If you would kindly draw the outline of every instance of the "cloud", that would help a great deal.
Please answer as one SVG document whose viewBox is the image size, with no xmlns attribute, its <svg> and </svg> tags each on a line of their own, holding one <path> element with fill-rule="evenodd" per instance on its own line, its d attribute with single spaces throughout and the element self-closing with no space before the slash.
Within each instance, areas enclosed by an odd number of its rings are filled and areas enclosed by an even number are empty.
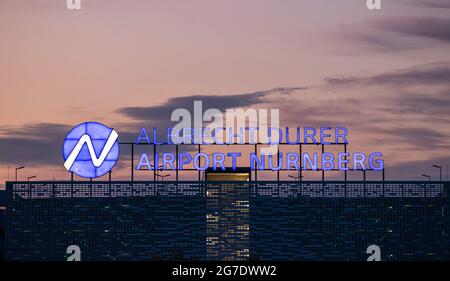
<svg viewBox="0 0 450 281">
<path fill-rule="evenodd" d="M 29 138 L 45 140 L 46 139 L 52 139 L 58 136 L 63 132 L 67 133 L 71 126 L 61 124 L 53 123 L 39 123 L 37 124 L 29 124 L 19 127 L 4 127 L 0 128 L 0 138 L 11 136 L 15 136 L 23 138 Z"/>
<path fill-rule="evenodd" d="M 407 2 L 413 5 L 421 6 L 422 7 L 441 8 L 450 8 L 450 2 L 447 0 L 405 0 L 405 2 Z"/>
<path fill-rule="evenodd" d="M 424 127 L 396 127 L 394 128 L 372 128 L 369 130 L 373 133 L 379 134 L 385 136 L 383 141 L 386 143 L 388 142 L 393 143 L 403 143 L 409 146 L 412 146 L 418 149 L 425 150 L 430 150 L 430 146 L 434 149 L 450 149 L 450 142 L 448 138 L 448 134 L 439 131 L 432 128 Z"/>
<path fill-rule="evenodd" d="M 336 40 L 344 40 L 343 45 L 339 47 L 353 55 L 357 52 L 362 52 L 365 54 L 368 52 L 372 53 L 383 52 L 402 52 L 408 50 L 413 50 L 423 48 L 423 42 L 418 42 L 409 38 L 400 38 L 387 33 L 381 33 L 376 30 L 368 28 L 361 30 L 351 27 L 353 28 L 345 28 L 338 33 L 338 38 L 333 38 Z M 350 51 L 346 50 L 350 47 Z M 358 48 L 354 49 L 356 45 Z M 350 41 L 351 45 L 348 45 Z"/>
<path fill-rule="evenodd" d="M 337 50 L 343 51 L 353 55 L 357 52 L 367 53 L 390 52 L 395 53 L 426 49 L 430 49 L 441 48 L 442 43 L 450 43 L 450 18 L 431 16 L 397 16 L 393 17 L 379 17 L 369 20 L 358 25 L 350 25 L 343 23 L 338 26 L 338 30 L 328 36 L 329 38 L 333 38 L 333 53 Z M 336 47 L 336 41 L 343 43 Z"/>
<path fill-rule="evenodd" d="M 384 29 L 393 31 L 409 35 L 424 37 L 450 42 L 450 19 L 439 18 L 435 17 L 420 17 L 409 16 L 405 17 L 394 17 L 379 19 L 371 22 L 371 25 Z"/>
<path fill-rule="evenodd" d="M 380 85 L 402 86 L 407 85 L 424 85 L 449 84 L 450 70 L 450 61 L 443 62 L 436 62 L 428 64 L 416 66 L 410 68 L 381 74 L 368 77 L 358 77 L 336 78 L 325 78 L 326 83 L 330 86 L 357 86 Z"/>
<path fill-rule="evenodd" d="M 450 128 L 446 125 L 450 120 L 448 112 L 450 105 L 450 62 L 436 62 L 364 77 L 327 78 L 325 88 L 331 88 L 334 96 L 341 95 L 348 95 L 359 101 L 353 104 L 336 103 L 328 102 L 333 107 L 338 106 L 344 114 L 337 115 L 342 122 L 351 126 L 353 131 L 360 131 L 370 133 L 361 135 L 365 144 L 381 144 L 382 148 L 390 153 L 395 153 L 401 150 L 415 149 L 432 153 L 444 153 L 450 149 Z M 423 157 L 417 152 L 418 158 Z M 346 114 L 352 112 L 356 114 Z"/>
<path fill-rule="evenodd" d="M 415 93 L 409 94 L 407 98 L 400 96 L 398 96 L 388 100 L 391 102 L 387 103 L 384 110 L 389 111 L 393 113 L 400 114 L 421 114 L 425 116 L 430 120 L 432 120 L 436 118 L 444 120 L 450 121 L 450 115 L 448 114 L 450 106 L 450 89 L 445 89 L 442 93 L 432 94 L 426 94 L 428 93 L 421 94 Z"/>
<path fill-rule="evenodd" d="M 168 101 L 161 105 L 144 107 L 127 107 L 119 109 L 117 112 L 135 120 L 145 121 L 148 120 L 154 121 L 159 120 L 170 120 L 170 115 L 172 111 L 178 108 L 183 108 L 192 109 L 195 100 L 203 101 L 203 108 L 216 108 L 220 110 L 224 110 L 227 108 L 234 108 L 254 105 L 267 102 L 269 96 L 278 94 L 283 95 L 289 94 L 295 91 L 307 89 L 303 87 L 282 87 L 269 90 L 259 91 L 250 93 L 226 95 L 227 96 L 203 95 L 195 95 L 183 97 L 170 98 Z"/>
<path fill-rule="evenodd" d="M 67 125 L 47 123 L 42 123 L 38 124 L 31 124 L 20 127 L 12 127 L 0 129 L 0 163 L 4 164 L 8 163 L 31 164 L 54 164 L 61 163 L 62 159 L 61 152 L 62 142 L 65 136 L 71 127 Z"/>
<path fill-rule="evenodd" d="M 441 125 L 450 121 L 448 110 L 450 106 L 450 61 L 436 62 L 364 77 L 325 78 L 326 86 L 337 95 L 337 93 L 344 93 L 359 101 L 358 107 L 348 103 L 347 108 L 359 111 L 358 121 L 375 122 L 389 127 L 413 124 L 430 127 L 449 132 Z M 346 108 L 345 104 L 337 103 L 342 108 Z"/>
</svg>

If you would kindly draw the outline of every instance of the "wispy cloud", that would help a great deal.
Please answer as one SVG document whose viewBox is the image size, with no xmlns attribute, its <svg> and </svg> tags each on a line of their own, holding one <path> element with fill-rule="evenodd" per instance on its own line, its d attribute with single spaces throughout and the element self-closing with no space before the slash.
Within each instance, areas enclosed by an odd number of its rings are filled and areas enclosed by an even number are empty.
<svg viewBox="0 0 450 281">
<path fill-rule="evenodd" d="M 405 16 L 403 17 L 394 17 L 379 19 L 371 21 L 371 25 L 377 27 L 409 35 L 424 37 L 450 42 L 450 19 L 445 18 L 431 17 L 425 17 Z"/>
<path fill-rule="evenodd" d="M 442 117 L 448 121 L 450 121 L 450 115 L 448 114 L 450 106 L 450 89 L 446 89 L 440 93 L 437 89 L 433 94 L 415 93 L 410 93 L 407 98 L 397 96 L 387 101 L 391 101 L 386 104 L 385 110 L 393 113 L 402 114 L 419 114 L 426 115 L 428 118 L 433 119 L 436 117 Z"/>
<path fill-rule="evenodd" d="M 402 0 L 405 2 L 415 5 L 423 7 L 442 8 L 450 8 L 450 2 L 447 0 Z"/>
<path fill-rule="evenodd" d="M 390 142 L 390 144 L 395 143 L 405 143 L 418 149 L 425 150 L 429 150 L 431 146 L 433 150 L 434 149 L 450 149 L 450 142 L 448 138 L 448 133 L 438 131 L 431 128 L 423 127 L 406 127 L 390 128 L 386 128 L 374 127 L 376 128 L 371 128 L 371 132 L 377 134 L 384 136 L 384 142 L 386 143 Z"/>
<path fill-rule="evenodd" d="M 281 87 L 268 90 L 258 91 L 250 93 L 236 94 L 232 94 L 223 96 L 213 95 L 195 95 L 183 97 L 179 97 L 171 98 L 161 105 L 144 107 L 127 107 L 118 109 L 118 112 L 126 116 L 134 119 L 143 121 L 148 120 L 154 121 L 159 120 L 170 120 L 170 115 L 172 111 L 178 108 L 182 108 L 193 109 L 193 102 L 196 100 L 202 101 L 204 108 L 216 108 L 222 110 L 230 108 L 249 106 L 258 104 L 269 101 L 266 99 L 274 95 L 286 95 L 292 93 L 292 92 L 307 89 L 304 87 Z"/>
<path fill-rule="evenodd" d="M 39 164 L 50 165 L 62 162 L 61 149 L 64 137 L 70 129 L 70 126 L 62 124 L 41 123 L 39 124 L 31 124 L 20 127 L 9 127 L 0 129 L 0 164 L 22 163 L 33 164 Z"/>
<path fill-rule="evenodd" d="M 355 77 L 333 78 L 325 78 L 327 83 L 332 86 L 356 86 L 379 85 L 393 85 L 397 86 L 412 85 L 423 85 L 448 84 L 450 75 L 450 61 L 444 62 L 436 62 L 428 64 L 416 66 L 406 69 L 374 75 L 369 77 Z"/>
<path fill-rule="evenodd" d="M 399 15 L 394 17 L 380 17 L 362 22 L 358 25 L 351 25 L 344 23 L 340 24 L 334 35 L 330 35 L 334 42 L 341 42 L 337 46 L 333 44 L 333 48 L 352 50 L 351 54 L 358 52 L 382 53 L 385 52 L 399 53 L 407 51 L 421 50 L 433 48 L 445 44 L 450 43 L 450 18 L 441 16 L 403 16 Z"/>
</svg>

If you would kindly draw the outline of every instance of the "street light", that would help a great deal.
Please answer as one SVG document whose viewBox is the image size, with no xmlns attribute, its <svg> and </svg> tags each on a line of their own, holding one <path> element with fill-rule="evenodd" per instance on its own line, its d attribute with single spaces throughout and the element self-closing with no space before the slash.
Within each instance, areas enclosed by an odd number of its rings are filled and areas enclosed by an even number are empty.
<svg viewBox="0 0 450 281">
<path fill-rule="evenodd" d="M 20 167 L 16 167 L 15 170 L 15 180 L 17 183 L 18 174 L 18 170 L 26 168 L 23 166 L 18 166 Z"/>
<path fill-rule="evenodd" d="M 157 171 L 163 170 L 161 169 L 164 168 L 164 165 L 160 165 L 159 167 L 156 165 L 150 164 L 150 165 L 153 169 L 155 172 L 156 179 L 157 178 L 161 177 L 161 176 Z"/>
<path fill-rule="evenodd" d="M 428 178 L 429 181 L 431 181 L 431 176 L 430 175 L 422 174 L 422 176 Z"/>
<path fill-rule="evenodd" d="M 29 183 L 30 179 L 36 178 L 36 176 L 30 176 L 29 175 L 28 180 Z"/>
<path fill-rule="evenodd" d="M 442 181 L 442 166 L 434 164 L 432 166 L 436 168 L 439 168 L 440 174 L 440 181 Z"/>
<path fill-rule="evenodd" d="M 297 180 L 300 181 L 301 177 L 302 178 L 304 177 L 302 176 L 300 170 L 302 169 L 301 165 L 299 169 L 297 169 L 298 168 L 294 165 L 291 165 L 291 169 L 292 168 L 297 170 L 298 175 L 297 176 L 293 176 L 289 175 L 288 176 Z"/>
</svg>

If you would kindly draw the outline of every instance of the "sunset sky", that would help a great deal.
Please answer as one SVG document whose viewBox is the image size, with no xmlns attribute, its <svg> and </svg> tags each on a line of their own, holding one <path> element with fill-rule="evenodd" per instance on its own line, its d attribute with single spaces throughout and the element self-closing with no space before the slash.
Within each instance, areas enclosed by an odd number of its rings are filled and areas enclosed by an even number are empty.
<svg viewBox="0 0 450 281">
<path fill-rule="evenodd" d="M 450 3 L 446 0 L 382 0 L 382 10 L 367 10 L 366 0 L 226 0 L 222 1 L 202 0 L 82 0 L 82 9 L 78 11 L 67 10 L 65 0 L 0 0 L 0 182 L 4 183 L 8 178 L 13 181 L 15 165 L 27 166 L 20 172 L 20 179 L 36 175 L 38 180 L 70 179 L 62 164 L 61 145 L 65 136 L 74 125 L 87 121 L 98 121 L 116 129 L 123 141 L 134 141 L 141 127 L 168 126 L 172 110 L 181 107 L 191 108 L 194 100 L 202 100 L 207 107 L 279 108 L 282 126 L 346 126 L 349 130 L 350 151 L 383 151 L 388 180 L 424 180 L 421 174 L 428 174 L 438 180 L 438 171 L 432 164 L 444 166 L 444 180 L 450 160 Z M 122 161 L 115 169 L 115 179 L 126 179 L 130 169 Z"/>
</svg>

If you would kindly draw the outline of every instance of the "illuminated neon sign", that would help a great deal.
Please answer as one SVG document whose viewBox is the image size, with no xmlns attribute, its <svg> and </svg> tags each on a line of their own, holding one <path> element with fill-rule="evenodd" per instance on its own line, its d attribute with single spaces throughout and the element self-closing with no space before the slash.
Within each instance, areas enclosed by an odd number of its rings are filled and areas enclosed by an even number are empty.
<svg viewBox="0 0 450 281">
<path fill-rule="evenodd" d="M 348 153 L 346 148 L 349 132 L 346 127 L 283 127 L 279 126 L 279 109 L 227 109 L 225 118 L 220 110 L 211 108 L 203 112 L 202 101 L 194 101 L 194 118 L 187 109 L 179 108 L 172 112 L 171 121 L 179 121 L 175 126 L 166 128 L 163 133 L 155 127 L 150 129 L 141 128 L 136 141 L 131 145 L 152 145 L 154 151 L 141 153 L 137 165 L 133 168 L 137 170 L 189 170 L 204 171 L 211 168 L 215 170 L 224 170 L 228 167 L 235 171 L 239 160 L 246 162 L 245 166 L 255 171 L 264 170 L 278 171 L 287 170 L 331 171 L 364 170 L 384 171 L 383 153 L 379 152 L 356 152 Z M 119 144 L 117 131 L 96 122 L 87 122 L 74 127 L 66 137 L 63 146 L 64 165 L 67 170 L 83 177 L 90 178 L 100 177 L 112 169 L 119 157 Z M 230 149 L 240 145 L 255 145 L 255 151 L 247 154 Z M 301 145 L 320 145 L 322 149 L 321 153 L 313 152 L 302 152 Z M 176 152 L 156 152 L 159 145 L 177 145 Z M 325 152 L 324 147 L 330 145 L 344 145 L 344 152 Z M 199 149 L 194 153 L 185 150 L 178 153 L 178 145 L 197 145 Z M 210 153 L 200 151 L 200 145 L 215 145 L 217 149 Z M 280 151 L 280 146 L 299 146 L 299 151 Z M 259 154 L 257 150 L 258 144 L 261 149 Z M 203 127 L 205 121 L 209 124 Z M 134 164 L 132 152 L 132 166 Z"/>
<path fill-rule="evenodd" d="M 135 144 L 171 145 L 188 145 L 192 144 L 205 145 L 215 145 L 224 146 L 232 144 L 249 144 L 285 145 L 314 144 L 326 145 L 341 144 L 348 144 L 348 129 L 344 127 L 323 127 L 318 129 L 311 127 L 299 128 L 280 128 L 268 127 L 267 132 L 267 140 L 264 144 L 258 142 L 258 127 L 242 127 L 238 129 L 219 127 L 221 128 L 185 128 L 181 131 L 175 128 L 167 128 L 164 135 L 159 135 L 156 127 L 149 131 L 142 127 Z M 248 157 L 247 162 L 251 170 L 270 170 L 274 171 L 285 170 L 342 170 L 369 170 L 382 171 L 384 167 L 383 156 L 381 152 L 373 152 L 368 154 L 361 152 L 349 153 L 345 152 L 333 153 L 329 152 L 317 153 L 298 153 L 294 152 L 260 153 L 251 152 Z M 231 152 L 217 152 L 211 153 L 199 152 L 193 153 L 185 152 L 177 154 L 168 152 L 154 154 L 152 162 L 146 152 L 142 153 L 135 169 L 140 170 L 152 170 L 156 167 L 162 167 L 162 170 L 183 170 L 185 166 L 192 165 L 195 170 L 203 171 L 209 168 L 226 170 L 225 162 L 230 162 L 233 170 L 237 169 L 237 161 L 243 157 L 241 152 Z"/>
<path fill-rule="evenodd" d="M 76 126 L 69 132 L 65 138 L 62 149 L 64 161 L 64 166 L 68 172 L 72 172 L 84 178 L 94 178 L 99 177 L 107 173 L 113 168 L 117 161 L 119 156 L 119 149 L 118 134 L 114 129 L 97 122 L 86 122 Z"/>
</svg>

